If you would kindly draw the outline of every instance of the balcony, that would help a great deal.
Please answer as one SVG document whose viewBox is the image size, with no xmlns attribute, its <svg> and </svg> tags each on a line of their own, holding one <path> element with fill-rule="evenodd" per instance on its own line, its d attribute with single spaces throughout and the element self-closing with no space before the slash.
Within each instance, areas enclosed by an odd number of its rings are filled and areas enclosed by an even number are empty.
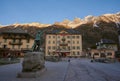
<svg viewBox="0 0 120 81">
<path fill-rule="evenodd" d="M 25 35 L 24 35 L 3 35 L 3 38 L 6 39 L 25 39 L 29 37 Z"/>
<path fill-rule="evenodd" d="M 58 45 L 63 46 L 68 46 L 68 44 L 66 43 L 61 43 Z"/>
<path fill-rule="evenodd" d="M 57 53 L 70 53 L 70 50 L 56 50 Z"/>
<path fill-rule="evenodd" d="M 20 42 L 9 42 L 10 45 L 22 45 L 24 43 Z"/>
</svg>

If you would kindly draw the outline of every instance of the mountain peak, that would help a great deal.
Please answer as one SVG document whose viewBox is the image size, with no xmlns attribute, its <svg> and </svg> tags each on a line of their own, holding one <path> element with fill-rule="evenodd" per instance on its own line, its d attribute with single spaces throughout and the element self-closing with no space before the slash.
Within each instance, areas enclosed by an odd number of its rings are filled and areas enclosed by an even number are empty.
<svg viewBox="0 0 120 81">
<path fill-rule="evenodd" d="M 109 14 L 111 13 L 107 14 L 103 14 L 103 16 L 112 16 L 114 14 Z"/>
<path fill-rule="evenodd" d="M 47 27 L 51 25 L 52 24 L 42 24 L 37 22 L 34 22 L 30 23 L 26 23 L 22 24 L 18 23 L 12 24 L 14 27 L 23 26 L 30 26 L 43 27 Z"/>
<path fill-rule="evenodd" d="M 117 25 L 115 26 L 118 27 L 118 25 L 120 22 L 120 12 L 119 12 L 115 14 L 104 14 L 100 16 L 96 16 L 90 15 L 87 16 L 83 19 L 81 19 L 77 17 L 74 18 L 73 21 L 71 21 L 67 19 L 66 19 L 61 22 L 56 22 L 53 24 L 60 25 L 71 28 L 77 28 L 75 27 L 79 26 L 83 24 L 92 23 L 93 25 L 93 27 L 99 27 L 99 22 L 102 21 L 109 23 L 109 22 L 113 22 Z"/>
<path fill-rule="evenodd" d="M 115 23 L 116 27 L 119 27 L 120 23 L 120 12 L 115 13 L 117 14 L 110 14 L 112 13 L 105 14 L 98 16 L 89 15 L 87 16 L 83 19 L 81 19 L 77 17 L 76 16 L 73 20 L 65 19 L 61 22 L 56 22 L 53 24 L 44 24 L 36 22 L 28 23 L 22 23 L 24 24 L 16 23 L 11 25 L 15 27 L 22 26 L 26 26 L 24 27 L 32 26 L 41 27 L 39 28 L 43 27 L 47 27 L 53 25 L 58 25 L 63 26 L 69 28 L 75 28 L 79 26 L 84 24 L 91 23 L 93 24 L 93 27 L 99 27 L 99 22 L 103 21 L 104 22 L 111 23 L 109 22 Z M 1 27 L 5 27 L 3 26 L 1 25 Z"/>
</svg>

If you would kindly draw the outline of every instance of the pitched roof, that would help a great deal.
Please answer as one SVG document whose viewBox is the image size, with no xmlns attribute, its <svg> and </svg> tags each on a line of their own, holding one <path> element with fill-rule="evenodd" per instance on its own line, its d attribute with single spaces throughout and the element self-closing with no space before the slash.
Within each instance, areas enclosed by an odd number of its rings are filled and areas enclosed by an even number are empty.
<svg viewBox="0 0 120 81">
<path fill-rule="evenodd" d="M 51 31 L 46 34 L 57 34 L 61 32 L 61 31 L 65 31 L 69 33 L 70 34 L 80 34 L 80 32 L 72 29 L 58 29 Z"/>
<path fill-rule="evenodd" d="M 20 28 L 14 28 L 12 29 L 8 29 L 4 31 L 1 32 L 1 34 L 21 34 L 28 35 L 33 38 L 35 38 L 26 31 Z"/>
<path fill-rule="evenodd" d="M 22 34 L 26 34 L 28 33 L 24 30 L 20 28 L 15 28 L 13 29 L 9 29 L 2 32 L 3 33 L 14 33 L 19 34 L 17 33 Z"/>
<path fill-rule="evenodd" d="M 114 44 L 116 43 L 112 40 L 108 39 L 101 39 L 101 43 L 106 44 Z"/>
</svg>

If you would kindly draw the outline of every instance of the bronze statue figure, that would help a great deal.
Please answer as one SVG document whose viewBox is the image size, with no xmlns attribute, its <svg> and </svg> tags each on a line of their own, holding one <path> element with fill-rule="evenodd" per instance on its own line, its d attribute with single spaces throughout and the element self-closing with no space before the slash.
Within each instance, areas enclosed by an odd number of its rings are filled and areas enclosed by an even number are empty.
<svg viewBox="0 0 120 81">
<path fill-rule="evenodd" d="M 36 39 L 35 37 L 34 43 L 32 49 L 32 51 L 41 51 L 41 46 L 42 40 L 43 40 L 41 35 L 42 35 L 44 31 L 40 32 L 42 31 L 38 31 L 37 35 L 36 33 Z"/>
</svg>

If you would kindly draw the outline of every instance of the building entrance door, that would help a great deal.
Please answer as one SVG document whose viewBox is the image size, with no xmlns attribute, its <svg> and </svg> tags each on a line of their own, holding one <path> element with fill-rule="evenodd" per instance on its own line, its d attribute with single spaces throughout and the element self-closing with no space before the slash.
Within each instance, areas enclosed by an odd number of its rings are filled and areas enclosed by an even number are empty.
<svg viewBox="0 0 120 81">
<path fill-rule="evenodd" d="M 101 53 L 101 57 L 105 58 L 106 57 L 105 53 Z"/>
<path fill-rule="evenodd" d="M 62 58 L 63 57 L 66 57 L 67 56 L 66 53 L 62 52 L 64 53 L 61 53 Z"/>
</svg>

